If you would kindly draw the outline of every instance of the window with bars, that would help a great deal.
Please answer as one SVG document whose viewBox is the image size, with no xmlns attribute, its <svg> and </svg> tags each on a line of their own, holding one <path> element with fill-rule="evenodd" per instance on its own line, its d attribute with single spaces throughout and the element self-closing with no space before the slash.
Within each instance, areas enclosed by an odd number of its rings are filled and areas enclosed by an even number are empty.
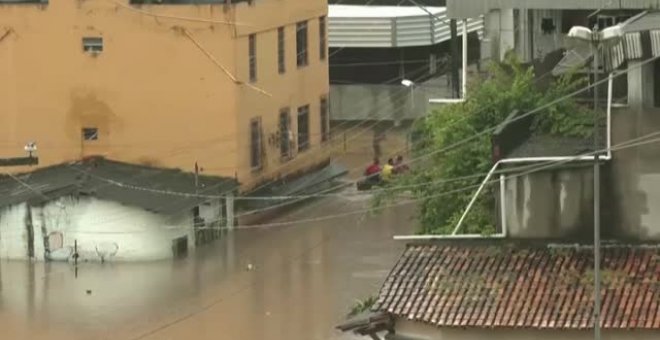
<svg viewBox="0 0 660 340">
<path fill-rule="evenodd" d="M 286 72 L 285 45 L 285 28 L 283 27 L 279 27 L 278 30 L 278 71 L 281 75 L 282 74 Z"/>
<path fill-rule="evenodd" d="M 308 65 L 308 26 L 307 21 L 303 21 L 296 24 L 296 57 L 298 67 L 303 67 Z"/>
<path fill-rule="evenodd" d="M 305 105 L 298 108 L 297 117 L 297 133 L 298 153 L 309 149 L 310 144 L 309 125 L 309 105 Z"/>
<path fill-rule="evenodd" d="M 328 141 L 330 137 L 329 118 L 328 101 L 326 95 L 320 99 L 320 119 L 321 127 L 320 125 L 321 131 L 321 141 L 324 142 Z"/>
<path fill-rule="evenodd" d="M 256 41 L 256 34 L 250 34 L 249 37 L 249 48 L 248 46 L 249 52 L 249 76 L 250 82 L 255 82 L 257 79 L 257 71 L 256 48 L 257 50 Z"/>
<path fill-rule="evenodd" d="M 252 170 L 257 170 L 261 169 L 262 165 L 262 139 L 261 118 L 253 118 L 250 122 L 250 165 Z"/>
<path fill-rule="evenodd" d="M 82 136 L 84 141 L 94 141 L 98 140 L 98 129 L 94 127 L 84 127 L 86 128 L 82 128 Z"/>
<path fill-rule="evenodd" d="M 102 52 L 103 50 L 103 38 L 101 37 L 83 37 L 82 39 L 83 51 L 88 53 L 97 54 Z"/>
<path fill-rule="evenodd" d="M 292 133 L 290 128 L 291 124 L 290 109 L 288 108 L 284 108 L 280 110 L 279 117 L 280 154 L 281 158 L 288 159 L 291 155 L 291 145 L 293 142 Z"/>
<path fill-rule="evenodd" d="M 326 36 L 327 38 L 326 29 L 326 18 L 327 17 L 323 16 L 319 18 L 319 47 L 320 51 L 319 52 L 320 58 L 321 60 L 325 60 L 327 55 L 327 43 Z"/>
</svg>

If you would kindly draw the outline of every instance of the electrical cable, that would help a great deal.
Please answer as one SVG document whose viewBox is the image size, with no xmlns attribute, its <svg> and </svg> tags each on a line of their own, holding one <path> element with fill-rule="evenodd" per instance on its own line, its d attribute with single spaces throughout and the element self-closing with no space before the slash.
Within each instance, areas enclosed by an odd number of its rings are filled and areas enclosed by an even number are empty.
<svg viewBox="0 0 660 340">
<path fill-rule="evenodd" d="M 403 201 L 382 206 L 382 207 L 357 210 L 336 214 L 322 216 L 306 219 L 292 220 L 281 222 L 268 223 L 236 226 L 232 227 L 201 227 L 195 229 L 197 230 L 226 230 L 257 229 L 282 226 L 294 224 L 317 222 L 360 214 L 413 203 L 431 198 L 435 198 L 447 196 L 457 193 L 475 189 L 483 185 L 499 183 L 500 179 L 494 179 L 487 182 L 464 186 L 459 188 L 420 198 L 407 199 Z M 566 159 L 538 162 L 542 164 L 530 166 L 529 170 L 519 173 L 507 176 L 508 179 L 514 179 L 562 165 L 579 159 L 585 157 L 608 151 L 617 151 L 649 144 L 660 142 L 660 138 L 649 139 L 649 138 L 660 135 L 660 131 L 656 131 L 612 146 L 612 147 L 584 153 L 573 156 L 567 156 Z M 96 231 L 89 234 L 127 234 L 136 233 L 136 231 L 126 232 L 102 232 Z M 165 229 L 182 230 L 186 230 L 191 227 L 165 227 Z M 208 223 L 213 223 L 221 220 L 215 220 L 205 221 Z M 441 183 L 442 179 L 434 183 Z M 144 230 L 145 233 L 150 230 Z"/>
<path fill-rule="evenodd" d="M 185 315 L 174 320 L 152 329 L 135 337 L 131 338 L 131 340 L 140 340 L 162 331 L 176 324 L 180 323 L 206 311 L 224 301 L 225 297 L 220 297 L 208 303 L 204 306 L 196 311 L 188 313 Z M 317 243 L 308 248 L 300 255 L 289 259 L 290 261 L 294 261 L 303 256 L 307 253 L 317 248 L 331 239 L 331 237 L 327 236 Z M 233 296 L 242 292 L 253 286 L 255 283 L 250 283 L 240 287 L 228 296 Z"/>
</svg>

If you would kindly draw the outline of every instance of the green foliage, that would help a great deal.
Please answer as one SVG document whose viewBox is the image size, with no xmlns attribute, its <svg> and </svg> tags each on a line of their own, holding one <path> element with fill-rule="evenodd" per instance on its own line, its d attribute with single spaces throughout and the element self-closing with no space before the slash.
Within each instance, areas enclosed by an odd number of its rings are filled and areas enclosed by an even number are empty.
<svg viewBox="0 0 660 340">
<path fill-rule="evenodd" d="M 376 296 L 370 296 L 362 300 L 357 300 L 353 306 L 352 306 L 350 311 L 348 315 L 349 318 L 357 315 L 363 312 L 367 311 L 374 305 L 377 300 Z"/>
<path fill-rule="evenodd" d="M 528 112 L 543 105 L 553 103 L 548 109 L 535 113 L 532 125 L 533 132 L 566 136 L 587 136 L 591 134 L 593 118 L 592 113 L 576 104 L 572 99 L 562 99 L 583 85 L 583 80 L 569 75 L 551 81 L 547 88 L 537 87 L 533 68 L 522 65 L 514 58 L 509 58 L 505 63 L 491 65 L 490 77 L 481 80 L 470 90 L 466 102 L 444 106 L 440 109 L 432 112 L 414 126 L 413 139 L 413 153 L 415 157 L 425 155 L 423 162 L 418 162 L 408 174 L 397 178 L 389 184 L 392 190 L 380 191 L 373 200 L 376 206 L 398 197 L 405 191 L 411 191 L 416 198 L 420 199 L 418 219 L 421 224 L 421 233 L 442 234 L 450 233 L 456 225 L 469 201 L 486 174 L 492 166 L 491 151 L 491 133 L 475 137 L 479 132 L 498 126 L 512 111 Z M 461 232 L 487 234 L 495 232 L 495 196 L 491 184 L 484 189 L 464 222 Z M 401 185 L 404 189 L 395 189 Z"/>
</svg>

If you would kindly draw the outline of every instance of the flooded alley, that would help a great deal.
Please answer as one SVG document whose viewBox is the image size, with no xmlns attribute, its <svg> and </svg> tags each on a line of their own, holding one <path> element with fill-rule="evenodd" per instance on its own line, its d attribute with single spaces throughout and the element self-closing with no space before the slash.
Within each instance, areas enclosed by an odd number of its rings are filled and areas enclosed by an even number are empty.
<svg viewBox="0 0 660 340">
<path fill-rule="evenodd" d="M 392 240 L 392 235 L 411 232 L 412 205 L 388 209 L 379 215 L 361 214 L 267 228 L 249 228 L 237 230 L 211 245 L 198 249 L 183 260 L 133 264 L 115 263 L 98 264 L 82 263 L 76 272 L 71 264 L 10 261 L 0 262 L 0 327 L 6 339 L 266 339 L 299 340 L 352 339 L 351 335 L 339 333 L 333 329 L 342 320 L 356 300 L 376 293 L 385 276 L 403 249 L 402 245 Z M 324 199 L 298 207 L 281 217 L 277 221 L 294 221 L 369 208 L 369 199 L 365 196 L 349 196 Z"/>
</svg>

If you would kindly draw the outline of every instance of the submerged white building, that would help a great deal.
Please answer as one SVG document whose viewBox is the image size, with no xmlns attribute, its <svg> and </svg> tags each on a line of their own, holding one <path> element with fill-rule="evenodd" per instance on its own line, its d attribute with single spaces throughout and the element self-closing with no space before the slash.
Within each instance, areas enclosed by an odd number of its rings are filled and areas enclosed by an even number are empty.
<svg viewBox="0 0 660 340">
<path fill-rule="evenodd" d="M 233 178 L 198 176 L 191 173 L 140 166 L 100 159 L 94 159 L 79 163 L 66 164 L 40 169 L 24 175 L 0 177 L 0 259 L 69 260 L 76 254 L 80 260 L 101 261 L 137 261 L 166 259 L 185 255 L 196 246 L 219 238 L 227 225 L 233 225 L 233 196 L 238 184 Z"/>
</svg>

